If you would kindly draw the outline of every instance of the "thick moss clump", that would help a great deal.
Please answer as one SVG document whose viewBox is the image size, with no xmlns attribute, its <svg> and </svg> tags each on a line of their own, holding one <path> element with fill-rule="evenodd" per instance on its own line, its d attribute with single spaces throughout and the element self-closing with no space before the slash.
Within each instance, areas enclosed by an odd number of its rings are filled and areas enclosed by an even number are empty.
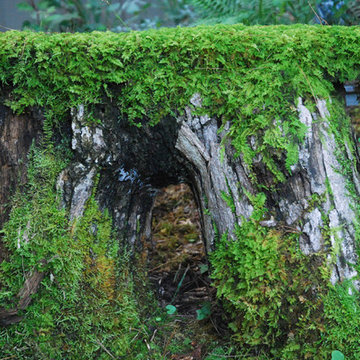
<svg viewBox="0 0 360 360">
<path fill-rule="evenodd" d="M 147 329 L 140 319 L 140 314 L 129 260 L 124 250 L 119 256 L 119 245 L 113 232 L 110 216 L 105 212 L 101 212 L 93 197 L 89 199 L 83 216 L 74 222 L 70 222 L 65 211 L 60 205 L 60 195 L 55 190 L 55 183 L 59 173 L 67 163 L 68 156 L 56 149 L 52 151 L 33 148 L 30 155 L 30 165 L 28 171 L 29 182 L 25 193 L 16 195 L 13 201 L 13 209 L 3 231 L 3 241 L 11 254 L 10 258 L 0 264 L 1 301 L 2 305 L 7 304 L 7 308 L 14 308 L 17 294 L 27 278 L 36 271 L 46 274 L 38 290 L 32 297 L 31 305 L 23 313 L 24 319 L 18 324 L 2 329 L 0 340 L 0 355 L 4 357 L 16 355 L 23 359 L 107 359 L 110 353 L 118 358 L 141 359 L 151 356 L 156 359 L 158 355 L 155 349 L 151 354 L 142 339 L 148 336 Z M 132 342 L 134 337 L 139 337 L 140 341 Z"/>
<path fill-rule="evenodd" d="M 147 122 L 155 126 L 162 118 L 170 119 L 182 113 L 195 93 L 201 94 L 202 112 L 215 117 L 222 125 L 229 124 L 227 136 L 251 170 L 253 159 L 261 154 L 262 163 L 273 175 L 273 187 L 291 175 L 291 166 L 298 162 L 298 149 L 305 136 L 306 126 L 298 119 L 297 100 L 300 96 L 308 108 L 313 109 L 316 100 L 329 98 L 334 92 L 334 83 L 356 80 L 360 73 L 360 28 L 294 25 L 290 26 L 217 26 L 211 27 L 180 28 L 122 34 L 104 33 L 78 34 L 43 34 L 27 32 L 8 32 L 0 35 L 0 83 L 7 105 L 19 113 L 30 107 L 42 108 L 47 116 L 44 126 L 46 149 L 33 149 L 30 158 L 29 185 L 24 194 L 15 196 L 9 222 L 4 227 L 3 240 L 9 250 L 10 259 L 1 263 L 0 279 L 2 286 L 0 298 L 10 309 L 26 275 L 36 270 L 48 273 L 26 314 L 26 320 L 4 331 L 0 341 L 2 355 L 11 356 L 15 348 L 30 360 L 35 349 L 40 358 L 105 358 L 108 350 L 113 356 L 133 359 L 150 356 L 153 360 L 161 356 L 139 339 L 146 338 L 147 330 L 141 323 L 126 256 L 118 250 L 109 215 L 101 211 L 93 197 L 89 200 L 83 218 L 70 222 L 55 189 L 56 178 L 68 162 L 51 143 L 52 127 L 69 117 L 70 109 L 83 104 L 95 114 L 103 104 L 113 104 L 135 127 Z M 254 214 L 233 230 L 235 241 L 230 243 L 225 233 L 211 259 L 215 284 L 233 317 L 231 326 L 240 345 L 251 354 L 264 350 L 274 358 L 328 358 L 332 350 L 341 350 L 350 358 L 358 358 L 360 344 L 356 335 L 360 329 L 358 293 L 351 295 L 341 286 L 329 286 L 329 264 L 336 253 L 324 252 L 307 258 L 297 249 L 298 233 L 261 227 L 260 221 L 267 212 L 264 195 L 260 192 L 253 198 Z M 329 127 L 339 146 L 339 159 L 345 176 L 354 169 L 348 160 L 340 158 L 346 147 L 354 154 L 351 142 L 344 143 L 349 137 L 349 123 L 336 100 L 330 107 Z M 328 241 L 326 214 L 321 214 L 324 218 L 323 238 Z M 229 193 L 222 196 L 230 208 L 235 208 Z M 264 185 L 256 189 L 269 192 L 275 189 Z M 349 182 L 348 187 L 351 196 L 354 185 Z M 248 140 L 253 134 L 256 145 Z M 88 121 L 98 121 L 94 114 Z"/>
<path fill-rule="evenodd" d="M 234 339 L 249 351 L 256 348 L 264 355 L 261 359 L 273 358 L 278 359 L 311 358 L 316 359 L 327 358 L 333 350 L 341 345 L 336 337 L 328 342 L 321 340 L 327 336 L 327 323 L 324 317 L 324 300 L 328 295 L 328 281 L 329 275 L 325 252 L 306 256 L 298 248 L 299 232 L 290 228 L 286 231 L 270 229 L 258 224 L 267 210 L 264 206 L 265 197 L 260 193 L 254 203 L 255 211 L 249 220 L 243 219 L 243 224 L 235 229 L 236 241 L 230 240 L 225 233 L 210 258 L 213 269 L 212 273 L 218 296 L 224 300 L 225 307 L 231 315 L 232 321 L 229 325 L 234 332 Z M 337 326 L 335 321 L 332 326 Z"/>
<path fill-rule="evenodd" d="M 3 90 L 11 91 L 6 102 L 17 112 L 29 106 L 41 106 L 46 108 L 48 117 L 58 122 L 69 108 L 81 104 L 90 105 L 101 104 L 107 99 L 111 100 L 131 122 L 138 124 L 146 120 L 154 124 L 167 115 L 182 112 L 194 93 L 200 93 L 203 99 L 203 111 L 221 118 L 223 122 L 231 121 L 229 134 L 238 152 L 242 152 L 249 165 L 256 153 L 262 153 L 264 162 L 280 181 L 284 179 L 284 174 L 276 167 L 276 159 L 269 156 L 270 150 L 276 149 L 287 156 L 287 168 L 297 161 L 297 143 L 303 138 L 305 129 L 298 119 L 295 105 L 299 96 L 306 98 L 327 98 L 334 89 L 332 82 L 356 79 L 360 71 L 360 55 L 358 48 L 360 29 L 356 27 L 335 27 L 298 25 L 290 26 L 257 26 L 253 27 L 216 25 L 212 27 L 181 28 L 119 34 L 109 33 L 74 34 L 46 34 L 26 32 L 8 32 L 0 35 L 0 79 Z M 247 142 L 248 135 L 262 133 L 255 151 Z M 281 120 L 284 137 L 276 124 Z"/>
</svg>

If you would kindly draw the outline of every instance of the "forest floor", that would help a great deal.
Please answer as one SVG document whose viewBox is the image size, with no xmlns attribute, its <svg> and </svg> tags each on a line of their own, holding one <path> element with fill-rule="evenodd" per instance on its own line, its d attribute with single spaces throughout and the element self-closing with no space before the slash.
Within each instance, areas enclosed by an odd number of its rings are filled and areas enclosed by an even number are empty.
<svg viewBox="0 0 360 360">
<path fill-rule="evenodd" d="M 186 184 L 168 186 L 157 197 L 153 213 L 153 232 L 152 243 L 149 249 L 149 278 L 156 291 L 159 306 L 167 312 L 167 321 L 160 328 L 163 338 L 162 350 L 165 359 L 183 360 L 222 359 L 221 354 L 225 352 L 223 347 L 229 336 L 223 310 L 216 297 L 216 289 L 211 286 L 211 281 L 208 275 L 208 264 L 200 228 L 200 222 L 198 210 L 191 190 Z"/>
</svg>

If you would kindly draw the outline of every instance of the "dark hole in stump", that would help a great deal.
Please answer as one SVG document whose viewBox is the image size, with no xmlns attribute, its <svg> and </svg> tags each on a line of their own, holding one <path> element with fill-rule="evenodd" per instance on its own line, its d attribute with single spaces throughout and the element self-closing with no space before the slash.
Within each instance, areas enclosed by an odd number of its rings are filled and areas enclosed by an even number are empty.
<svg viewBox="0 0 360 360">
<path fill-rule="evenodd" d="M 152 243 L 149 250 L 149 276 L 156 289 L 159 302 L 162 307 L 169 305 L 175 306 L 178 314 L 185 315 L 194 318 L 199 318 L 199 311 L 205 306 L 212 312 L 211 316 L 215 316 L 216 308 L 216 290 L 212 287 L 208 272 L 208 264 L 200 228 L 199 213 L 190 187 L 184 183 L 177 185 L 171 185 L 163 189 L 157 197 L 153 211 L 152 234 Z"/>
<path fill-rule="evenodd" d="M 176 311 L 173 315 L 172 335 L 175 331 L 177 339 L 192 339 L 191 348 L 179 350 L 182 355 L 178 353 L 172 355 L 171 359 L 200 359 L 207 352 L 207 348 L 213 344 L 225 342 L 229 334 L 224 310 L 216 297 L 216 289 L 211 286 L 211 281 L 209 277 L 208 264 L 200 226 L 200 218 L 196 202 L 189 186 L 183 183 L 176 185 L 171 185 L 161 190 L 155 200 L 152 223 L 152 242 L 148 249 L 149 269 L 148 273 L 157 295 L 160 307 L 165 308 L 169 305 L 176 307 Z"/>
</svg>

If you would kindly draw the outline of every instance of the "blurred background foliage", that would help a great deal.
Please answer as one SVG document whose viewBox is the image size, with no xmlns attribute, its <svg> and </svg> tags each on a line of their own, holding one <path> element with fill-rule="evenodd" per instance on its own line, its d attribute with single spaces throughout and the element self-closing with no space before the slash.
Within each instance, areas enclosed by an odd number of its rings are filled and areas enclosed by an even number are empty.
<svg viewBox="0 0 360 360">
<path fill-rule="evenodd" d="M 63 32 L 86 32 L 96 30 L 101 31 L 110 30 L 116 32 L 135 30 L 142 30 L 164 26 L 189 26 L 205 24 L 228 23 L 226 24 L 243 23 L 247 25 L 264 24 L 321 23 L 325 25 L 355 25 L 359 23 L 360 17 L 360 0 L 219 0 L 27 0 L 18 4 L 18 8 L 29 13 L 32 19 L 23 23 L 23 29 L 32 29 L 38 31 Z"/>
</svg>

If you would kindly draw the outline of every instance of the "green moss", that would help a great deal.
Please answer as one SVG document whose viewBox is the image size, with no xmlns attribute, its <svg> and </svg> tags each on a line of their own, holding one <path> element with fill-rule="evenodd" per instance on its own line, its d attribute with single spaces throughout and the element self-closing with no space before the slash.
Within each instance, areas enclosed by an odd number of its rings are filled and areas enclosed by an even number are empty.
<svg viewBox="0 0 360 360">
<path fill-rule="evenodd" d="M 320 340 L 325 330 L 325 324 L 323 318 L 323 296 L 327 294 L 327 283 L 329 276 L 324 253 L 305 256 L 299 250 L 297 245 L 299 234 L 263 227 L 258 223 L 268 211 L 264 206 L 265 198 L 262 193 L 251 200 L 255 210 L 249 220 L 242 219 L 242 225 L 235 228 L 233 240 L 226 233 L 210 257 L 212 268 L 212 275 L 218 296 L 222 298 L 227 309 L 233 320 L 230 324 L 234 337 L 243 350 L 255 351 L 266 354 L 271 354 L 270 358 L 290 359 L 308 357 L 313 358 L 321 352 L 325 356 L 330 354 L 331 348 L 325 346 Z"/>
<path fill-rule="evenodd" d="M 360 304 L 359 294 L 353 287 L 351 283 L 346 282 L 342 284 L 338 284 L 334 287 L 330 286 L 329 291 L 324 300 L 324 312 L 326 323 L 328 324 L 326 334 L 323 339 L 325 344 L 331 344 L 332 348 L 340 350 L 346 355 L 346 359 L 358 359 L 360 355 L 360 340 L 358 335 L 360 330 L 360 322 L 359 318 Z M 351 293 L 348 289 L 352 289 Z"/>
<path fill-rule="evenodd" d="M 133 276 L 129 270 L 130 262 L 125 253 L 119 254 L 118 241 L 112 229 L 111 219 L 106 212 L 101 212 L 93 196 L 88 202 L 83 216 L 73 223 L 69 222 L 66 212 L 60 206 L 60 195 L 55 190 L 55 182 L 59 173 L 67 164 L 66 156 L 58 150 L 51 151 L 32 148 L 30 156 L 30 166 L 28 170 L 29 184 L 25 194 L 16 194 L 10 218 L 4 227 L 2 241 L 10 251 L 10 258 L 0 264 L 1 300 L 11 308 L 18 292 L 24 283 L 24 276 L 36 269 L 45 273 L 45 277 L 31 303 L 24 313 L 25 317 L 20 323 L 2 330 L 0 338 L 0 353 L 2 357 L 15 356 L 26 359 L 108 359 L 109 355 L 104 348 L 117 358 L 134 359 L 158 358 L 156 351 L 149 351 L 143 340 L 148 336 L 147 328 L 141 321 L 134 284 Z M 141 340 L 131 342 L 136 336 Z M 41 260 L 49 261 L 45 266 Z"/>
<path fill-rule="evenodd" d="M 68 163 L 52 147 L 50 139 L 53 126 L 67 116 L 71 108 L 84 103 L 90 110 L 97 105 L 111 101 L 131 123 L 140 126 L 145 120 L 154 125 L 164 116 L 181 114 L 195 92 L 203 98 L 202 112 L 220 118 L 223 124 L 230 121 L 230 129 L 227 135 L 250 168 L 254 157 L 261 153 L 264 164 L 274 175 L 274 182 L 283 182 L 298 157 L 298 144 L 304 140 L 306 128 L 299 120 L 296 107 L 299 96 L 311 110 L 315 99 L 329 97 L 334 91 L 333 83 L 357 79 L 360 72 L 360 27 L 296 26 L 257 26 L 253 27 L 217 25 L 213 27 L 180 28 L 122 34 L 104 33 L 80 34 L 43 34 L 27 32 L 9 32 L 0 34 L 0 82 L 8 104 L 14 111 L 21 112 L 29 106 L 45 108 L 46 115 L 44 144 L 48 146 L 48 151 L 33 151 L 29 171 L 29 186 L 25 194 L 15 196 L 11 217 L 4 229 L 4 242 L 12 254 L 10 260 L 1 264 L 0 280 L 3 286 L 0 297 L 9 306 L 24 280 L 24 274 L 36 268 L 48 274 L 27 312 L 26 321 L 3 331 L 0 338 L 2 355 L 11 357 L 15 348 L 21 358 L 106 358 L 102 345 L 116 356 L 132 359 L 149 356 L 144 341 L 130 342 L 135 338 L 146 338 L 147 329 L 141 323 L 126 259 L 118 263 L 118 251 L 109 216 L 101 212 L 93 198 L 89 202 L 83 218 L 71 225 L 64 210 L 60 209 L 58 195 L 54 189 L 55 177 Z M 215 285 L 234 317 L 232 325 L 243 348 L 262 348 L 274 358 L 329 358 L 330 351 L 338 348 L 350 358 L 357 358 L 360 346 L 357 339 L 359 325 L 357 320 L 358 296 L 351 296 L 340 286 L 328 287 L 329 269 L 324 263 L 326 254 L 303 256 L 297 249 L 298 235 L 264 228 L 258 224 L 266 212 L 264 195 L 250 196 L 255 209 L 253 215 L 234 230 L 235 241 L 228 241 L 226 233 L 211 258 Z M 328 105 L 331 115 L 329 125 L 338 145 L 338 157 L 344 173 L 350 179 L 352 161 L 345 157 L 346 147 L 354 154 L 349 135 L 349 121 L 340 110 L 339 101 Z M 360 210 L 353 184 L 349 179 L 348 187 L 357 215 Z M 233 208 L 232 193 L 222 193 L 225 201 Z M 321 195 L 310 203 L 311 208 L 317 207 L 322 201 Z M 277 168 L 279 161 L 285 159 L 285 170 Z M 250 146 L 249 137 L 253 135 L 257 146 Z M 46 266 L 41 264 L 42 259 L 51 260 Z M 150 358 L 158 357 L 155 349 Z"/>
<path fill-rule="evenodd" d="M 358 77 L 360 69 L 360 57 L 357 45 L 360 37 L 360 30 L 356 27 L 335 27 L 297 25 L 291 26 L 262 26 L 246 27 L 242 25 L 218 25 L 211 27 L 180 28 L 122 34 L 104 33 L 78 34 L 46 34 L 26 32 L 7 32 L 0 35 L 0 81 L 10 93 L 7 103 L 15 110 L 20 111 L 29 106 L 44 106 L 53 121 L 59 121 L 69 108 L 82 103 L 90 107 L 110 99 L 132 123 L 139 124 L 145 119 L 154 125 L 165 115 L 182 112 L 194 93 L 200 93 L 203 99 L 202 111 L 221 118 L 224 123 L 230 120 L 231 126 L 229 134 L 238 153 L 243 153 L 245 161 L 250 165 L 254 156 L 258 153 L 264 154 L 263 160 L 279 182 L 285 177 L 277 167 L 276 159 L 285 153 L 287 171 L 297 160 L 297 143 L 303 139 L 305 128 L 298 119 L 296 109 L 297 98 L 301 96 L 311 103 L 313 98 L 327 98 L 333 90 L 332 81 L 352 80 Z M 248 141 L 250 135 L 256 136 L 257 148 L 253 150 Z"/>
</svg>

